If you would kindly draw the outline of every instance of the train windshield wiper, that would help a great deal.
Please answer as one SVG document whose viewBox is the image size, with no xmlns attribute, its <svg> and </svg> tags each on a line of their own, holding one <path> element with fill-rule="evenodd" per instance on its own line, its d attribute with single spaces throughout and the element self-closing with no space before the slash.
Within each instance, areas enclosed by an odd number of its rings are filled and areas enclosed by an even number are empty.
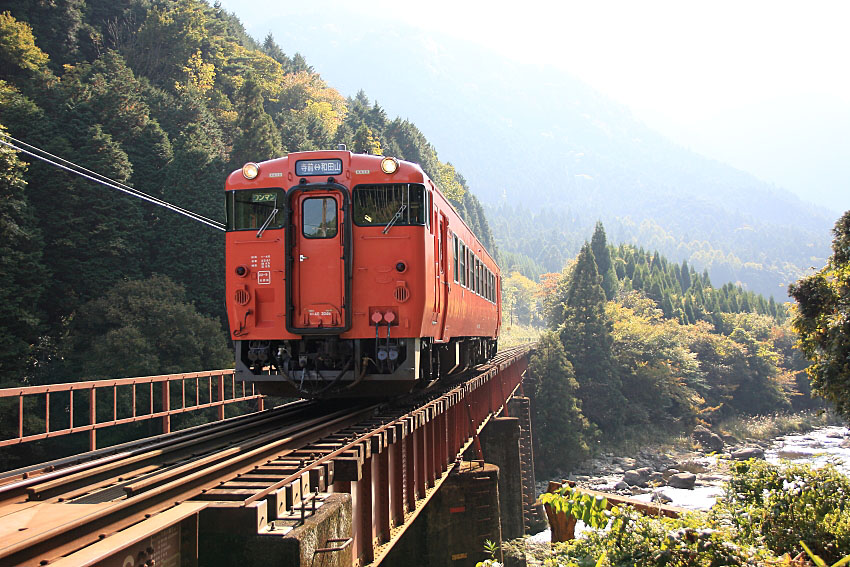
<svg viewBox="0 0 850 567">
<path fill-rule="evenodd" d="M 406 204 L 402 204 L 389 222 L 383 230 L 382 234 L 386 234 L 390 229 L 401 217 L 403 212 L 407 206 Z"/>
<path fill-rule="evenodd" d="M 279 210 L 278 208 L 274 208 L 271 212 L 269 216 L 258 231 L 256 235 L 257 238 L 260 238 L 271 222 L 274 217 L 278 214 Z"/>
</svg>

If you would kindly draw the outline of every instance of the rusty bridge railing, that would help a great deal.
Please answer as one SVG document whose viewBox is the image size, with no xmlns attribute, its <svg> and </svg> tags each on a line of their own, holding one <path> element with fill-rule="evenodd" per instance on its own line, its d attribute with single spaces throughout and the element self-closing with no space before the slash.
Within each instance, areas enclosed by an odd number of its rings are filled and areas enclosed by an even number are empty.
<svg viewBox="0 0 850 567">
<path fill-rule="evenodd" d="M 218 408 L 218 420 L 225 419 L 225 405 L 258 399 L 258 409 L 263 410 L 263 396 L 255 392 L 254 385 L 236 381 L 233 370 L 216 370 L 190 373 L 41 385 L 0 389 L 0 414 L 3 420 L 0 436 L 0 447 L 9 446 L 76 433 L 89 432 L 89 449 L 96 450 L 98 430 L 117 425 L 161 418 L 163 434 L 171 432 L 171 416 L 211 408 Z M 12 420 L 17 405 L 17 428 Z"/>
</svg>

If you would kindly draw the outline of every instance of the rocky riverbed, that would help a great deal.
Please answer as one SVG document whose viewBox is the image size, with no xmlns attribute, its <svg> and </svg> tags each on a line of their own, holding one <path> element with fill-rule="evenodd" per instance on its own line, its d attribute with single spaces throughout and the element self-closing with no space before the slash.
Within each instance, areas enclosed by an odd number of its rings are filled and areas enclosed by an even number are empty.
<svg viewBox="0 0 850 567">
<path fill-rule="evenodd" d="M 785 436 L 766 441 L 725 439 L 699 426 L 694 432 L 692 446 L 675 448 L 644 448 L 631 457 L 606 453 L 580 464 L 567 478 L 584 487 L 631 496 L 644 501 L 654 501 L 692 509 L 709 509 L 722 492 L 732 462 L 752 458 L 765 458 L 775 463 L 780 460 L 807 461 L 819 465 L 832 461 L 850 476 L 850 429 L 842 427 L 825 427 L 806 434 Z M 547 483 L 540 483 L 538 492 L 545 492 Z"/>
</svg>

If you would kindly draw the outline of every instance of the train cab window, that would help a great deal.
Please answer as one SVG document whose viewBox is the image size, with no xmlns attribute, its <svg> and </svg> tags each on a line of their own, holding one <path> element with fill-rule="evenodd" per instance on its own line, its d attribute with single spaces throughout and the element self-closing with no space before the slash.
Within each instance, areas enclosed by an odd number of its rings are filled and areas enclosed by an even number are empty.
<svg viewBox="0 0 850 567">
<path fill-rule="evenodd" d="M 424 186 L 416 184 L 376 184 L 374 185 L 360 185 L 354 188 L 353 197 L 354 223 L 359 226 L 386 226 L 395 219 L 394 226 L 426 225 L 427 220 L 426 193 Z"/>
<path fill-rule="evenodd" d="M 307 238 L 332 238 L 336 236 L 338 231 L 336 200 L 331 197 L 312 197 L 304 200 L 302 204 L 302 234 Z"/>
<path fill-rule="evenodd" d="M 270 188 L 266 189 L 229 191 L 226 195 L 226 204 L 227 230 L 258 230 L 265 225 L 267 229 L 278 229 L 283 227 L 284 222 L 283 205 L 285 197 L 284 189 Z"/>
</svg>

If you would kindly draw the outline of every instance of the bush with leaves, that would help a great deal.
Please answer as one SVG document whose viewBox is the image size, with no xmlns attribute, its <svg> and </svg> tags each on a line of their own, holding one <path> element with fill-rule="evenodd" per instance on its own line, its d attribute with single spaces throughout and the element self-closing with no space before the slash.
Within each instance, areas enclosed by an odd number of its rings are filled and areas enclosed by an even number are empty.
<svg viewBox="0 0 850 567">
<path fill-rule="evenodd" d="M 731 524 L 737 529 L 743 541 L 764 544 L 776 553 L 788 553 L 795 555 L 803 550 L 798 542 L 804 541 L 813 552 L 829 562 L 835 562 L 850 553 L 850 479 L 830 464 L 817 469 L 807 465 L 794 465 L 779 466 L 760 461 L 748 461 L 734 464 L 732 477 L 727 485 L 725 497 L 712 512 L 718 521 Z"/>
<path fill-rule="evenodd" d="M 789 294 L 798 302 L 793 311 L 793 327 L 799 336 L 799 347 L 812 364 L 807 371 L 811 379 L 812 387 L 815 392 L 834 403 L 839 414 L 850 420 L 850 211 L 846 211 L 834 226 L 833 253 L 826 266 L 816 273 L 802 279 L 789 287 Z"/>
</svg>

